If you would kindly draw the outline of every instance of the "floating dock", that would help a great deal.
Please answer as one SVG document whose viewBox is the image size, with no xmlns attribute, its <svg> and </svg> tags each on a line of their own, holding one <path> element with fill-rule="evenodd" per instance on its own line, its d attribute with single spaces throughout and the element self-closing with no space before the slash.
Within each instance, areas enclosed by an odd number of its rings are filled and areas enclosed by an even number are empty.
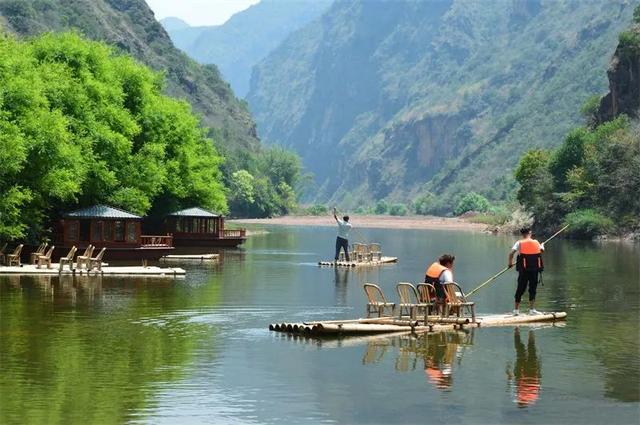
<svg viewBox="0 0 640 425">
<path fill-rule="evenodd" d="M 390 264 L 398 262 L 398 257 L 392 257 L 384 256 L 379 259 L 381 260 L 365 261 L 321 261 L 317 264 L 320 266 L 341 267 L 365 267 L 378 266 L 386 264 Z"/>
<path fill-rule="evenodd" d="M 187 262 L 195 261 L 201 262 L 210 261 L 218 261 L 221 255 L 218 254 L 211 253 L 207 254 L 196 254 L 174 255 L 166 255 L 160 258 L 162 261 L 177 262 L 189 261 Z"/>
<path fill-rule="evenodd" d="M 338 335 L 347 336 L 351 335 L 415 333 L 459 329 L 466 327 L 486 327 L 531 324 L 564 320 L 567 316 L 566 312 L 546 312 L 533 315 L 523 314 L 516 316 L 509 314 L 495 314 L 476 317 L 476 321 L 472 323 L 470 318 L 429 316 L 426 324 L 424 320 L 408 319 L 403 319 L 391 317 L 371 318 L 365 318 L 350 320 L 318 321 L 314 322 L 270 324 L 268 329 L 278 332 L 319 336 L 328 335 L 334 336 Z"/>
<path fill-rule="evenodd" d="M 162 268 L 155 266 L 104 266 L 99 270 L 94 269 L 89 271 L 85 269 L 74 268 L 70 270 L 67 266 L 60 272 L 58 263 L 54 263 L 51 268 L 38 268 L 34 265 L 27 265 L 7 267 L 0 266 L 0 275 L 4 274 L 23 275 L 79 275 L 92 276 L 99 275 L 122 276 L 141 276 L 164 277 L 177 277 L 186 275 L 185 269 L 180 268 Z"/>
</svg>

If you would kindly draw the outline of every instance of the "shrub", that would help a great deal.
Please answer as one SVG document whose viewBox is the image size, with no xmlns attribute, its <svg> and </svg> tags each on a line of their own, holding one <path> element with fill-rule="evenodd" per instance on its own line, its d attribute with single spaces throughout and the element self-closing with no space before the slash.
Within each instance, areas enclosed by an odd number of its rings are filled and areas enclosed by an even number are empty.
<svg viewBox="0 0 640 425">
<path fill-rule="evenodd" d="M 387 214 L 389 210 L 389 205 L 386 201 L 382 200 L 381 200 L 377 202 L 374 210 L 375 214 Z"/>
<path fill-rule="evenodd" d="M 568 214 L 565 219 L 565 224 L 569 225 L 569 234 L 575 237 L 582 238 L 590 238 L 610 232 L 614 227 L 613 221 L 608 217 L 592 209 L 582 209 Z"/>
<path fill-rule="evenodd" d="M 306 214 L 316 216 L 325 215 L 328 213 L 328 209 L 325 205 L 319 204 L 314 204 L 306 209 Z"/>
<path fill-rule="evenodd" d="M 433 213 L 433 207 L 435 203 L 436 199 L 435 195 L 431 192 L 427 192 L 415 199 L 414 204 L 414 210 L 416 214 L 424 215 L 428 215 Z"/>
<path fill-rule="evenodd" d="M 390 207 L 389 214 L 393 216 L 403 216 L 407 215 L 408 210 L 406 206 L 405 205 L 400 203 L 395 203 L 397 204 L 394 204 Z"/>
<path fill-rule="evenodd" d="M 454 214 L 458 216 L 465 213 L 469 211 L 486 212 L 490 206 L 489 201 L 485 197 L 474 192 L 470 192 L 461 199 L 454 210 Z"/>
</svg>

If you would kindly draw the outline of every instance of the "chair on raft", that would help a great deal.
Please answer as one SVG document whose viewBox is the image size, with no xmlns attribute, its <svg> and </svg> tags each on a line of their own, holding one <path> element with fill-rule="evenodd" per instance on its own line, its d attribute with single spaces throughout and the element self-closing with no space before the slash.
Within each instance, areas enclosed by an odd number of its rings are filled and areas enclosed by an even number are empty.
<svg viewBox="0 0 640 425">
<path fill-rule="evenodd" d="M 89 263 L 92 255 L 95 248 L 93 245 L 89 244 L 85 250 L 84 254 L 78 256 L 76 266 L 79 270 L 80 269 L 84 266 L 89 267 Z"/>
<path fill-rule="evenodd" d="M 418 299 L 420 303 L 428 305 L 427 314 L 437 314 L 439 309 L 437 308 L 439 307 L 437 299 L 435 287 L 431 284 L 425 283 L 420 283 L 417 285 Z"/>
<path fill-rule="evenodd" d="M 96 270 L 101 271 L 102 264 L 102 260 L 104 256 L 106 249 L 104 246 L 99 252 L 96 257 L 90 259 L 89 261 L 88 270 L 91 270 L 95 268 Z"/>
<path fill-rule="evenodd" d="M 21 244 L 17 246 L 12 254 L 7 254 L 6 257 L 6 262 L 7 266 L 11 266 L 15 263 L 16 267 L 21 265 L 21 261 L 20 259 L 23 246 L 23 244 Z"/>
<path fill-rule="evenodd" d="M 374 284 L 368 283 L 364 283 L 364 290 L 367 296 L 368 300 L 367 307 L 366 305 L 367 318 L 371 317 L 371 313 L 377 313 L 378 317 L 383 317 L 386 308 L 391 308 L 391 316 L 394 316 L 396 304 L 387 301 L 380 287 Z"/>
<path fill-rule="evenodd" d="M 39 255 L 37 258 L 37 268 L 41 268 L 42 264 L 47 266 L 47 268 L 51 268 L 51 260 L 52 254 L 55 248 L 55 246 L 51 246 L 46 253 L 46 254 Z"/>
<path fill-rule="evenodd" d="M 401 282 L 396 285 L 396 289 L 399 297 L 399 318 L 401 318 L 405 315 L 408 315 L 411 319 L 415 319 L 419 310 L 424 310 L 425 320 L 429 310 L 430 303 L 422 303 L 420 300 L 419 294 L 413 284 L 406 282 Z"/>
<path fill-rule="evenodd" d="M 70 270 L 74 269 L 73 268 L 73 259 L 77 250 L 76 246 L 72 246 L 72 247 L 68 253 L 65 257 L 61 257 L 59 261 L 59 271 L 63 271 L 65 265 L 68 265 Z"/>
<path fill-rule="evenodd" d="M 45 254 L 45 250 L 48 245 L 45 241 L 44 243 L 40 244 L 38 248 L 33 252 L 30 255 L 30 264 L 35 265 L 36 265 L 38 261 L 38 257 Z"/>
<path fill-rule="evenodd" d="M 372 261 L 381 261 L 382 256 L 381 245 L 378 243 L 371 243 L 369 244 L 368 245 L 368 254 L 371 262 Z"/>
<path fill-rule="evenodd" d="M 443 285 L 445 294 L 445 307 L 444 315 L 448 316 L 455 310 L 458 317 L 460 317 L 463 309 L 467 310 L 471 316 L 473 324 L 475 321 L 475 304 L 466 300 L 466 296 L 460 286 L 454 282 L 448 282 Z"/>
<path fill-rule="evenodd" d="M 354 243 L 353 246 L 353 256 L 356 262 L 361 262 L 368 261 L 368 252 L 367 247 L 365 244 L 359 243 Z"/>
</svg>

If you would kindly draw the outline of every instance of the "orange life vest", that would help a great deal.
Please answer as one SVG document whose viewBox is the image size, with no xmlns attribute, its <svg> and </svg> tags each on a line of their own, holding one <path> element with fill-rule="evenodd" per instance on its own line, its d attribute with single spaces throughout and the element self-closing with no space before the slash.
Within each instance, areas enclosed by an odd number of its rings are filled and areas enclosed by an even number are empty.
<svg viewBox="0 0 640 425">
<path fill-rule="evenodd" d="M 439 279 L 444 271 L 448 270 L 448 268 L 444 266 L 437 262 L 435 262 L 429 266 L 425 273 L 425 283 L 439 283 Z"/>
<path fill-rule="evenodd" d="M 541 247 L 539 242 L 534 239 L 522 239 L 519 244 L 519 253 L 517 261 L 517 270 L 522 271 L 542 271 L 544 270 L 541 254 Z"/>
</svg>

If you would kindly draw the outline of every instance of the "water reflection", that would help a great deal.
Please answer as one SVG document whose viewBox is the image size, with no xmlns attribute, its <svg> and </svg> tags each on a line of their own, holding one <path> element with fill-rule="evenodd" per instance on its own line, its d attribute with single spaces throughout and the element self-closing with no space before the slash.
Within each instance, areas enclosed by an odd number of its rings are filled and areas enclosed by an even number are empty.
<svg viewBox="0 0 640 425">
<path fill-rule="evenodd" d="M 397 353 L 395 364 L 395 370 L 399 372 L 415 371 L 421 359 L 427 380 L 436 388 L 442 390 L 450 390 L 453 384 L 453 369 L 460 366 L 466 347 L 473 345 L 473 341 L 475 329 L 454 332 L 440 332 L 416 336 L 410 335 L 389 339 L 373 339 L 367 343 L 367 347 L 362 360 L 363 364 L 372 364 L 380 362 L 389 348 L 393 347 L 392 351 Z"/>
<path fill-rule="evenodd" d="M 516 360 L 513 366 L 508 362 L 506 371 L 508 382 L 512 392 L 514 401 L 519 407 L 525 408 L 536 403 L 539 397 L 541 388 L 541 369 L 539 356 L 537 355 L 535 343 L 535 335 L 533 330 L 528 331 L 527 345 L 525 346 L 521 339 L 520 329 L 517 326 L 514 330 L 514 345 L 516 353 Z"/>
</svg>

